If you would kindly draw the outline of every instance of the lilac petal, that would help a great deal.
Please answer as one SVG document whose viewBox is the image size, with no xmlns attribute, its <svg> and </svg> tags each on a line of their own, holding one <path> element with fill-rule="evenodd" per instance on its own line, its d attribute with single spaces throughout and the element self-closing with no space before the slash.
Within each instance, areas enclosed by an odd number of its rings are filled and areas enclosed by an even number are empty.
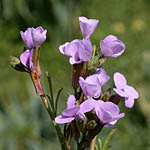
<svg viewBox="0 0 150 150">
<path fill-rule="evenodd" d="M 22 64 L 26 67 L 29 67 L 27 66 L 29 62 L 30 50 L 27 50 L 23 52 L 20 56 L 20 60 Z"/>
<path fill-rule="evenodd" d="M 85 95 L 85 96 L 89 96 L 94 97 L 96 98 L 100 96 L 101 90 L 101 88 L 98 88 L 96 84 L 95 85 L 91 83 L 86 82 L 86 80 L 84 80 L 81 76 L 79 79 L 80 88 L 81 87 Z"/>
<path fill-rule="evenodd" d="M 112 122 L 112 116 L 110 112 L 108 111 L 106 111 L 102 108 L 99 109 L 101 110 L 96 113 L 101 122 L 106 123 L 110 122 L 111 120 Z"/>
<path fill-rule="evenodd" d="M 67 105 L 67 109 L 74 107 L 75 107 L 75 103 L 76 99 L 75 99 L 74 95 L 70 95 L 68 98 Z"/>
<path fill-rule="evenodd" d="M 89 99 L 83 102 L 80 106 L 80 111 L 78 111 L 84 113 L 89 112 L 95 108 L 96 101 L 95 100 L 91 98 L 92 99 Z"/>
<path fill-rule="evenodd" d="M 75 119 L 75 117 L 66 117 L 59 115 L 61 116 L 56 117 L 55 120 L 56 123 L 61 124 L 68 123 Z"/>
<path fill-rule="evenodd" d="M 98 76 L 99 81 L 101 84 L 101 86 L 103 86 L 107 83 L 110 78 L 106 73 L 104 69 L 102 68 L 98 68 L 96 73 Z"/>
<path fill-rule="evenodd" d="M 96 84 L 100 85 L 100 83 L 98 79 L 98 75 L 96 74 L 95 74 L 88 76 L 85 80 L 86 82 L 92 84 L 96 85 Z"/>
<path fill-rule="evenodd" d="M 34 71 L 34 68 L 32 60 L 33 50 L 34 49 L 30 50 L 27 50 L 23 52 L 20 56 L 20 60 L 23 65 L 28 68 L 32 71 Z"/>
<path fill-rule="evenodd" d="M 28 28 L 25 32 L 20 31 L 20 34 L 24 42 L 28 47 L 29 49 L 33 48 L 34 44 L 33 45 L 32 32 L 32 28 Z"/>
<path fill-rule="evenodd" d="M 100 46 L 103 58 L 104 57 L 117 57 L 119 56 L 124 52 L 125 48 L 125 44 L 121 41 L 117 39 L 118 38 L 112 35 L 108 35 L 104 40 L 100 41 Z"/>
<path fill-rule="evenodd" d="M 112 57 L 117 57 L 121 55 L 124 51 L 125 49 L 125 45 L 122 41 L 118 40 L 114 41 L 113 40 L 113 44 L 111 48 L 113 50 L 113 54 Z"/>
<path fill-rule="evenodd" d="M 91 59 L 92 51 L 92 45 L 90 41 L 88 40 L 81 40 L 81 42 L 83 45 L 84 46 L 83 49 L 82 48 L 79 52 L 80 59 L 84 61 L 85 63 L 85 61 L 89 61 Z"/>
<path fill-rule="evenodd" d="M 109 35 L 104 39 L 106 43 L 107 43 L 111 42 L 115 40 L 119 40 L 118 39 L 116 36 L 112 35 Z"/>
<path fill-rule="evenodd" d="M 125 78 L 121 73 L 117 72 L 114 74 L 114 80 L 116 88 L 120 89 L 124 89 L 126 87 L 127 83 Z"/>
<path fill-rule="evenodd" d="M 115 104 L 111 102 L 105 102 L 100 106 L 104 108 L 103 109 L 108 111 L 112 113 L 112 115 L 118 115 L 120 111 L 118 106 Z"/>
<path fill-rule="evenodd" d="M 125 116 L 125 115 L 126 114 L 123 113 L 113 116 L 112 121 L 118 120 Z"/>
<path fill-rule="evenodd" d="M 69 57 L 70 57 L 70 60 L 69 60 L 71 64 L 77 64 L 82 62 L 79 55 L 79 50 L 82 50 L 83 49 L 81 43 L 79 42 L 70 42 L 72 43 L 68 44 L 64 50 L 64 54 Z"/>
<path fill-rule="evenodd" d="M 85 118 L 85 114 L 81 112 L 79 112 L 76 114 L 76 118 L 79 119 L 84 120 Z"/>
<path fill-rule="evenodd" d="M 66 109 L 62 112 L 62 116 L 69 117 L 75 116 L 76 113 L 80 110 L 80 106 L 75 106 L 75 107 L 67 109 Z"/>
<path fill-rule="evenodd" d="M 83 38 L 85 39 L 89 39 L 92 34 L 95 30 L 97 26 L 97 23 L 98 25 L 99 21 L 95 19 L 88 19 L 85 17 L 79 17 L 79 21 L 82 34 L 83 34 Z"/>
<path fill-rule="evenodd" d="M 47 30 L 45 30 L 40 26 L 36 28 L 34 28 L 36 29 L 32 28 L 32 33 L 34 46 L 39 46 L 46 40 L 46 36 Z"/>
<path fill-rule="evenodd" d="M 129 94 L 129 96 L 135 98 L 135 99 L 139 98 L 139 95 L 137 91 L 131 86 L 128 86 L 128 84 L 125 88 L 125 92 Z"/>
<path fill-rule="evenodd" d="M 96 114 L 98 118 L 99 118 L 101 122 L 106 123 L 110 122 L 112 120 L 112 116 L 111 113 L 103 108 L 103 105 L 105 105 L 105 102 L 101 100 L 97 100 L 99 101 L 96 101 L 95 108 Z"/>
<path fill-rule="evenodd" d="M 116 124 L 117 120 L 110 122 L 103 127 L 112 127 Z"/>
<path fill-rule="evenodd" d="M 124 91 L 120 89 L 113 88 L 113 89 L 115 92 L 116 93 L 120 96 L 123 97 L 128 97 L 130 95 Z"/>
<path fill-rule="evenodd" d="M 113 55 L 113 53 L 112 49 L 105 44 L 104 40 L 101 40 L 100 43 L 101 52 L 103 57 L 109 57 Z"/>
<path fill-rule="evenodd" d="M 64 53 L 65 49 L 69 43 L 70 42 L 66 42 L 65 44 L 59 46 L 59 50 L 62 54 L 66 54 Z"/>
<path fill-rule="evenodd" d="M 129 108 L 132 108 L 134 104 L 134 98 L 132 97 L 129 97 L 125 98 L 125 106 Z"/>
</svg>

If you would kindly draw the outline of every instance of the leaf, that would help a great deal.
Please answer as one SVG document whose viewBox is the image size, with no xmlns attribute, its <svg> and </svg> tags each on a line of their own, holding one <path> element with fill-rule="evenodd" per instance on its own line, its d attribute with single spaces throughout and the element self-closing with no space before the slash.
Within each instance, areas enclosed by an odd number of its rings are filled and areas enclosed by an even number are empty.
<svg viewBox="0 0 150 150">
<path fill-rule="evenodd" d="M 100 149 L 98 150 L 102 150 L 102 142 L 100 138 L 98 138 L 99 147 Z"/>
<path fill-rule="evenodd" d="M 54 100 L 53 95 L 53 91 L 51 78 L 47 70 L 46 73 L 46 74 L 48 81 L 50 93 L 50 96 L 48 96 L 50 103 L 51 106 L 54 113 L 55 113 Z"/>
<path fill-rule="evenodd" d="M 48 80 L 49 85 L 50 95 L 53 102 L 53 91 L 51 78 L 48 72 L 49 71 L 46 71 L 46 75 Z"/>
<path fill-rule="evenodd" d="M 106 139 L 103 146 L 103 150 L 108 150 L 109 147 L 108 144 L 112 136 L 116 131 L 118 129 L 112 129 L 112 130 L 108 135 L 106 138 Z"/>
<path fill-rule="evenodd" d="M 60 90 L 59 88 L 59 90 L 56 97 L 55 106 L 55 115 L 57 115 L 57 109 L 58 105 L 59 97 L 63 89 L 62 87 Z"/>
</svg>

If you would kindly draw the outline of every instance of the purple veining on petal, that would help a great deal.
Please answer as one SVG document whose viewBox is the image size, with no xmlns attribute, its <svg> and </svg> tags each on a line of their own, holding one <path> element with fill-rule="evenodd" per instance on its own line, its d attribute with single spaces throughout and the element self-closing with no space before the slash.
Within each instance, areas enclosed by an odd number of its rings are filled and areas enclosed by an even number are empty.
<svg viewBox="0 0 150 150">
<path fill-rule="evenodd" d="M 118 40 L 116 36 L 112 35 L 108 35 L 105 39 L 100 41 L 100 45 L 102 56 L 103 57 L 117 57 L 121 55 L 125 50 L 125 45 L 122 41 Z"/>
</svg>

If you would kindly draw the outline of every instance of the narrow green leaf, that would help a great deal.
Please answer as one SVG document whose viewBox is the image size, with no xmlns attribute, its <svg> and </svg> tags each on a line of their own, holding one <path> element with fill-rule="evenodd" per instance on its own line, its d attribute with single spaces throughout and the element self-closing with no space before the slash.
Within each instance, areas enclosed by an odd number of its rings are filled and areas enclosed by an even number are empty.
<svg viewBox="0 0 150 150">
<path fill-rule="evenodd" d="M 47 70 L 46 73 L 49 85 L 50 94 L 52 101 L 54 100 L 53 97 L 53 91 L 51 78 Z"/>
<path fill-rule="evenodd" d="M 95 146 L 95 150 L 98 150 L 98 146 L 96 144 Z"/>
<path fill-rule="evenodd" d="M 98 150 L 102 150 L 102 142 L 100 138 L 98 138 L 99 147 L 100 149 Z"/>
<path fill-rule="evenodd" d="M 58 92 L 56 97 L 55 106 L 55 115 L 57 115 L 57 109 L 58 105 L 59 97 L 63 89 L 62 87 Z"/>
<path fill-rule="evenodd" d="M 108 144 L 112 136 L 116 131 L 118 129 L 112 129 L 112 130 L 108 135 L 106 138 L 105 142 L 104 143 L 103 150 L 107 150 L 109 148 Z"/>
<path fill-rule="evenodd" d="M 46 73 L 46 74 L 48 81 L 49 86 L 50 94 L 49 98 L 50 104 L 54 113 L 55 113 L 54 100 L 53 95 L 53 91 L 51 78 L 47 70 Z"/>
</svg>

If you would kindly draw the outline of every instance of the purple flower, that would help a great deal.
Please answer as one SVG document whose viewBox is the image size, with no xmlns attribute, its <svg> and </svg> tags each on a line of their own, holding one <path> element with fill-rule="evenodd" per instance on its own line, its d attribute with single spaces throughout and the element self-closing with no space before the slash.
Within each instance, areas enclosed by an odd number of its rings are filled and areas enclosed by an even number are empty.
<svg viewBox="0 0 150 150">
<path fill-rule="evenodd" d="M 110 78 L 106 73 L 104 69 L 103 68 L 99 68 L 95 74 L 89 76 L 85 79 L 84 80 L 81 76 L 79 80 L 80 87 L 81 87 L 83 91 L 85 96 L 88 97 L 92 97 L 97 98 L 99 97 L 101 93 L 101 89 L 107 82 Z"/>
<path fill-rule="evenodd" d="M 85 17 L 79 17 L 79 21 L 82 34 L 83 34 L 83 38 L 85 39 L 89 39 L 92 34 L 95 30 L 97 26 L 97 23 L 98 25 L 99 21 L 95 19 L 88 19 Z"/>
<path fill-rule="evenodd" d="M 97 102 L 96 100 L 95 107 L 96 114 L 101 122 L 101 123 L 105 124 L 105 127 L 108 127 L 114 125 L 117 121 L 118 120 L 123 117 L 124 117 L 125 114 L 123 113 L 120 114 L 120 112 L 119 107 L 115 104 L 111 102 L 105 102 L 101 100 L 98 100 Z"/>
<path fill-rule="evenodd" d="M 28 47 L 30 49 L 31 49 L 36 46 L 39 46 L 46 40 L 46 36 L 47 30 L 45 30 L 40 26 L 36 28 L 31 27 L 33 28 L 28 28 L 25 32 L 21 31 L 20 32 L 22 38 L 24 42 Z"/>
<path fill-rule="evenodd" d="M 137 99 L 139 96 L 138 92 L 131 86 L 128 86 L 125 78 L 121 73 L 117 72 L 114 74 L 114 80 L 116 88 L 113 89 L 116 93 L 122 97 L 125 97 L 125 106 L 129 108 L 133 107 L 134 103 L 134 99 Z"/>
<path fill-rule="evenodd" d="M 23 52 L 20 56 L 20 60 L 23 65 L 29 69 L 29 70 L 34 71 L 34 68 L 32 60 L 33 50 L 34 49 L 29 50 L 28 48 L 27 50 Z"/>
<path fill-rule="evenodd" d="M 84 120 L 85 116 L 84 112 L 85 113 L 91 111 L 93 109 L 94 109 L 93 101 L 89 99 L 89 100 L 84 101 L 80 106 L 75 106 L 75 102 L 76 100 L 74 96 L 72 95 L 70 95 L 67 102 L 67 109 L 66 109 L 61 113 L 63 114 L 55 118 L 55 122 L 59 124 L 61 124 L 68 123 L 72 121 L 76 118 L 83 120 Z"/>
<path fill-rule="evenodd" d="M 78 39 L 71 41 L 73 42 L 68 42 L 62 45 L 60 45 L 59 49 L 61 53 L 69 57 L 70 58 L 69 62 L 70 60 L 70 64 L 77 64 L 88 61 L 91 59 L 92 49 L 92 45 L 90 41 L 88 40 L 76 40 Z"/>
<path fill-rule="evenodd" d="M 121 55 L 124 51 L 125 49 L 125 45 L 122 41 L 118 40 L 116 36 L 112 35 L 108 35 L 105 39 L 100 41 L 100 45 L 102 56 L 103 57 L 117 57 Z"/>
</svg>

